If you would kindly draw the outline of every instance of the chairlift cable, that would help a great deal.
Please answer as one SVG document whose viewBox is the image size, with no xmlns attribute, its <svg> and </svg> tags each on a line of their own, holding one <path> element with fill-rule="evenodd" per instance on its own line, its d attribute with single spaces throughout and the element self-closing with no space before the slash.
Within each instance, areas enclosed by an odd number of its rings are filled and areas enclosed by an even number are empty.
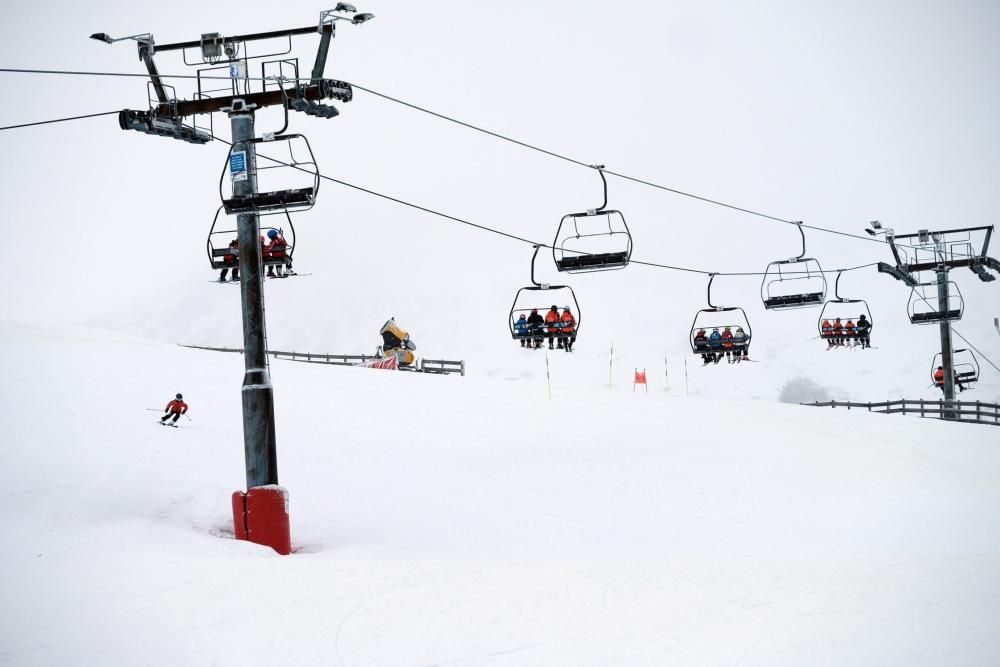
<svg viewBox="0 0 1000 667">
<path fill-rule="evenodd" d="M 549 249 L 553 248 L 551 244 L 539 242 L 448 214 L 344 181 L 326 175 L 320 172 L 319 178 L 415 209 L 443 218 L 502 236 L 534 246 L 539 246 Z M 656 268 L 696 273 L 707 275 L 714 274 L 728 276 L 763 276 L 765 272 L 727 272 L 711 271 L 636 260 L 631 260 L 635 263 Z M 835 273 L 839 271 L 852 271 L 876 266 L 879 262 L 873 262 L 862 265 L 839 269 L 822 270 L 822 273 Z M 257 153 L 257 158 L 267 160 L 287 167 L 291 167 L 306 171 L 298 166 L 264 154 Z M 213 137 L 222 143 L 232 146 L 232 143 L 219 137 Z M 790 272 L 786 275 L 793 275 L 801 272 Z"/>
<path fill-rule="evenodd" d="M 53 119 L 6 126 L 0 127 L 0 131 L 56 123 L 76 120 L 116 114 L 120 113 L 120 110 L 115 110 L 103 112 Z"/>
<path fill-rule="evenodd" d="M 610 170 L 604 169 L 605 173 L 640 184 L 714 205 L 770 220 L 787 224 L 797 225 L 814 230 L 866 241 L 884 244 L 882 240 L 818 226 L 810 225 L 727 203 Z M 593 165 L 481 127 L 374 90 L 353 82 L 348 82 L 354 88 L 387 100 L 514 144 L 590 169 L 595 169 Z M 0 72 L 11 73 L 20 73 L 130 77 L 148 78 L 149 73 L 129 73 L 1 68 Z M 198 79 L 199 75 L 158 74 L 156 78 Z M 216 77 L 200 76 L 201 79 L 211 79 L 230 80 L 232 77 Z M 246 80 L 271 80 L 266 77 L 240 77 Z M 285 78 L 286 81 L 297 81 L 306 79 Z"/>
</svg>

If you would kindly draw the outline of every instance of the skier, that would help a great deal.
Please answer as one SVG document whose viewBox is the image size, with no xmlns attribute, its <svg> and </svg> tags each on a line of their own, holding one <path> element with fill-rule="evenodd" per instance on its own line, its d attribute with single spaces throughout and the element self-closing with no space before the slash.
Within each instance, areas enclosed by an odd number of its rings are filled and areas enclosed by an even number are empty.
<svg viewBox="0 0 1000 667">
<path fill-rule="evenodd" d="M 704 364 L 706 365 L 712 361 L 707 337 L 705 329 L 699 329 L 696 334 L 693 340 L 694 344 L 695 352 L 701 354 Z"/>
<path fill-rule="evenodd" d="M 264 255 L 265 259 L 276 259 L 285 260 L 287 257 L 287 243 L 277 230 L 271 229 L 267 231 L 267 236 L 270 241 L 264 248 Z M 275 265 L 268 266 L 267 277 L 278 278 L 287 277 L 287 273 L 283 273 L 286 264 L 282 263 L 277 265 L 277 276 L 275 273 Z"/>
<path fill-rule="evenodd" d="M 546 330 L 549 340 L 549 350 L 554 349 L 553 345 L 554 339 L 560 328 L 560 317 L 557 305 L 552 305 L 550 309 L 545 315 Z M 563 347 L 563 341 L 560 337 L 559 345 L 560 349 Z"/>
<path fill-rule="evenodd" d="M 846 340 L 850 342 L 852 345 L 856 345 L 856 327 L 853 321 L 849 319 L 846 323 L 844 328 Z"/>
<path fill-rule="evenodd" d="M 726 326 L 721 336 L 724 353 L 727 358 L 727 363 L 734 363 L 732 356 L 733 340 L 733 334 L 730 327 Z"/>
<path fill-rule="evenodd" d="M 721 335 L 718 328 L 714 328 L 709 338 L 709 344 L 712 351 L 711 358 L 714 363 L 718 363 L 722 356 L 722 342 Z"/>
<path fill-rule="evenodd" d="M 565 348 L 567 352 L 571 352 L 576 339 L 575 331 L 576 321 L 571 311 L 569 306 L 565 306 L 560 319 L 562 326 L 562 333 L 569 336 L 565 338 Z M 564 339 L 560 339 L 562 343 Z"/>
<path fill-rule="evenodd" d="M 738 362 L 744 359 L 748 358 L 748 347 L 746 335 L 742 327 L 737 327 L 732 339 L 734 348 L 733 355 L 734 361 Z"/>
<path fill-rule="evenodd" d="M 528 333 L 528 324 L 526 319 L 526 315 L 522 313 L 514 324 L 513 328 L 515 336 L 520 337 L 520 344 L 522 348 L 528 347 L 530 345 L 530 341 L 527 337 Z"/>
<path fill-rule="evenodd" d="M 543 317 L 539 314 L 537 309 L 532 309 L 527 321 L 529 334 L 533 337 L 534 348 L 540 348 L 543 340 L 542 333 L 543 325 L 545 321 Z"/>
<path fill-rule="evenodd" d="M 858 319 L 856 326 L 859 341 L 861 344 L 863 349 L 870 347 L 870 336 L 871 324 L 866 318 L 865 314 L 861 314 Z"/>
<path fill-rule="evenodd" d="M 832 326 L 829 320 L 824 319 L 821 324 L 821 337 L 827 340 L 828 344 L 828 349 L 834 347 L 834 342 L 832 338 L 833 332 Z"/>
<path fill-rule="evenodd" d="M 832 327 L 833 339 L 835 345 L 839 346 L 843 345 L 843 340 L 842 336 L 843 332 L 843 326 L 839 317 L 835 319 Z"/>
<path fill-rule="evenodd" d="M 220 272 L 219 282 L 225 282 L 230 266 L 232 269 L 232 274 L 231 281 L 239 281 L 238 250 L 239 243 L 237 239 L 233 239 L 228 245 L 231 252 L 223 256 L 223 262 L 225 266 Z"/>
<path fill-rule="evenodd" d="M 181 414 L 185 414 L 188 410 L 188 405 L 182 399 L 182 394 L 178 393 L 175 398 L 166 405 L 164 412 L 164 416 L 160 418 L 160 423 L 175 426 Z M 172 417 L 172 423 L 167 421 Z"/>
</svg>

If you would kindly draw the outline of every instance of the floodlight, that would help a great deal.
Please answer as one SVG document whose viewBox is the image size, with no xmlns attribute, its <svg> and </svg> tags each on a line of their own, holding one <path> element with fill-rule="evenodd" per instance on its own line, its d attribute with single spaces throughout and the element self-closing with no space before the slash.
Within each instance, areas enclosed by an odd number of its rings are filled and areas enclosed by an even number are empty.
<svg viewBox="0 0 1000 667">
<path fill-rule="evenodd" d="M 353 13 L 357 12 L 356 7 L 350 4 L 346 3 L 340 2 L 335 7 L 334 11 L 340 11 Z"/>
<path fill-rule="evenodd" d="M 102 33 L 95 33 L 90 36 L 91 39 L 102 41 L 106 43 L 111 44 L 114 40 L 106 33 L 100 32 Z"/>
<path fill-rule="evenodd" d="M 374 14 L 370 13 L 361 13 L 355 15 L 352 19 L 352 24 L 358 25 L 374 18 Z"/>
</svg>

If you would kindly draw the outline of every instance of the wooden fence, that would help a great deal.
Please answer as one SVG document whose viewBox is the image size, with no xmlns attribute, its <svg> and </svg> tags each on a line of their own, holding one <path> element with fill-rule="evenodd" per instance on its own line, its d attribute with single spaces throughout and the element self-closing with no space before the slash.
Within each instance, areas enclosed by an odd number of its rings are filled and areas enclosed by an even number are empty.
<svg viewBox="0 0 1000 667">
<path fill-rule="evenodd" d="M 324 354 L 305 352 L 268 350 L 268 354 L 277 359 L 335 365 L 352 366 L 379 358 L 374 355 L 363 355 Z M 435 374 L 451 374 L 455 373 L 465 376 L 465 360 L 420 359 L 412 370 Z M 179 344 L 183 347 L 221 352 L 243 353 L 242 348 L 232 348 Z"/>
<path fill-rule="evenodd" d="M 868 403 L 836 401 L 805 403 L 801 405 L 836 408 L 842 407 L 858 409 L 886 414 L 907 414 L 946 420 L 985 424 L 1000 425 L 1000 405 L 993 403 L 962 401 L 933 401 L 902 399 L 876 403 Z"/>
</svg>

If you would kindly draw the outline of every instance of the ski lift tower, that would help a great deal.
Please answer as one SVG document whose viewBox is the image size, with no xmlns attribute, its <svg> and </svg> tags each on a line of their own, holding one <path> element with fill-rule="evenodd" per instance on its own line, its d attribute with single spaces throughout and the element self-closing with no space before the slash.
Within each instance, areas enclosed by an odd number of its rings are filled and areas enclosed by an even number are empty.
<svg viewBox="0 0 1000 667">
<path fill-rule="evenodd" d="M 914 234 L 897 235 L 890 229 L 884 229 L 876 220 L 867 231 L 872 236 L 885 234 L 895 260 L 895 265 L 879 262 L 878 271 L 890 275 L 912 288 L 908 311 L 912 324 L 939 324 L 941 343 L 941 364 L 943 368 L 943 389 L 945 402 L 955 401 L 955 371 L 951 332 L 951 322 L 960 319 L 964 310 L 964 304 L 955 284 L 949 280 L 949 270 L 957 268 L 968 268 L 984 282 L 992 282 L 996 278 L 986 268 L 1000 272 L 1000 261 L 987 255 L 994 226 L 950 229 L 937 231 L 921 230 Z M 932 270 L 936 278 L 934 282 L 922 282 L 914 274 Z M 924 287 L 936 287 L 936 304 L 931 301 L 923 292 Z M 957 418 L 956 413 L 946 412 L 941 415 L 948 420 Z M 958 294 L 951 293 L 953 287 Z"/>
<path fill-rule="evenodd" d="M 193 41 L 156 45 L 151 32 L 114 39 L 105 33 L 94 33 L 91 38 L 110 44 L 127 39 L 138 42 L 138 55 L 148 71 L 149 110 L 122 110 L 119 115 L 120 128 L 202 145 L 214 139 L 211 114 L 224 111 L 231 120 L 232 142 L 227 165 L 232 184 L 232 199 L 224 198 L 227 212 L 237 215 L 245 371 L 242 387 L 242 407 L 247 493 L 235 492 L 233 499 L 235 537 L 270 546 L 283 555 L 290 552 L 290 536 L 285 491 L 278 486 L 273 390 L 267 363 L 261 247 L 259 240 L 259 215 L 312 206 L 317 188 L 278 189 L 274 192 L 258 192 L 257 150 L 262 142 L 270 142 L 287 129 L 289 110 L 327 119 L 338 115 L 337 109 L 322 100 L 351 101 L 353 88 L 345 82 L 324 78 L 323 74 L 337 20 L 357 25 L 373 18 L 372 14 L 360 13 L 350 4 L 338 3 L 334 9 L 321 12 L 318 23 L 305 27 L 231 36 L 210 32 Z M 181 50 L 185 65 L 197 67 L 197 90 L 191 99 L 178 99 L 175 88 L 165 83 L 154 62 L 154 54 Z M 290 56 L 293 36 L 319 34 L 320 42 L 310 75 L 300 77 L 298 59 Z M 274 106 L 283 108 L 285 124 L 280 130 L 255 137 L 255 111 Z M 294 171 L 301 170 L 292 159 L 292 164 L 280 164 Z M 250 74 L 250 66 L 260 65 L 260 74 Z"/>
</svg>

